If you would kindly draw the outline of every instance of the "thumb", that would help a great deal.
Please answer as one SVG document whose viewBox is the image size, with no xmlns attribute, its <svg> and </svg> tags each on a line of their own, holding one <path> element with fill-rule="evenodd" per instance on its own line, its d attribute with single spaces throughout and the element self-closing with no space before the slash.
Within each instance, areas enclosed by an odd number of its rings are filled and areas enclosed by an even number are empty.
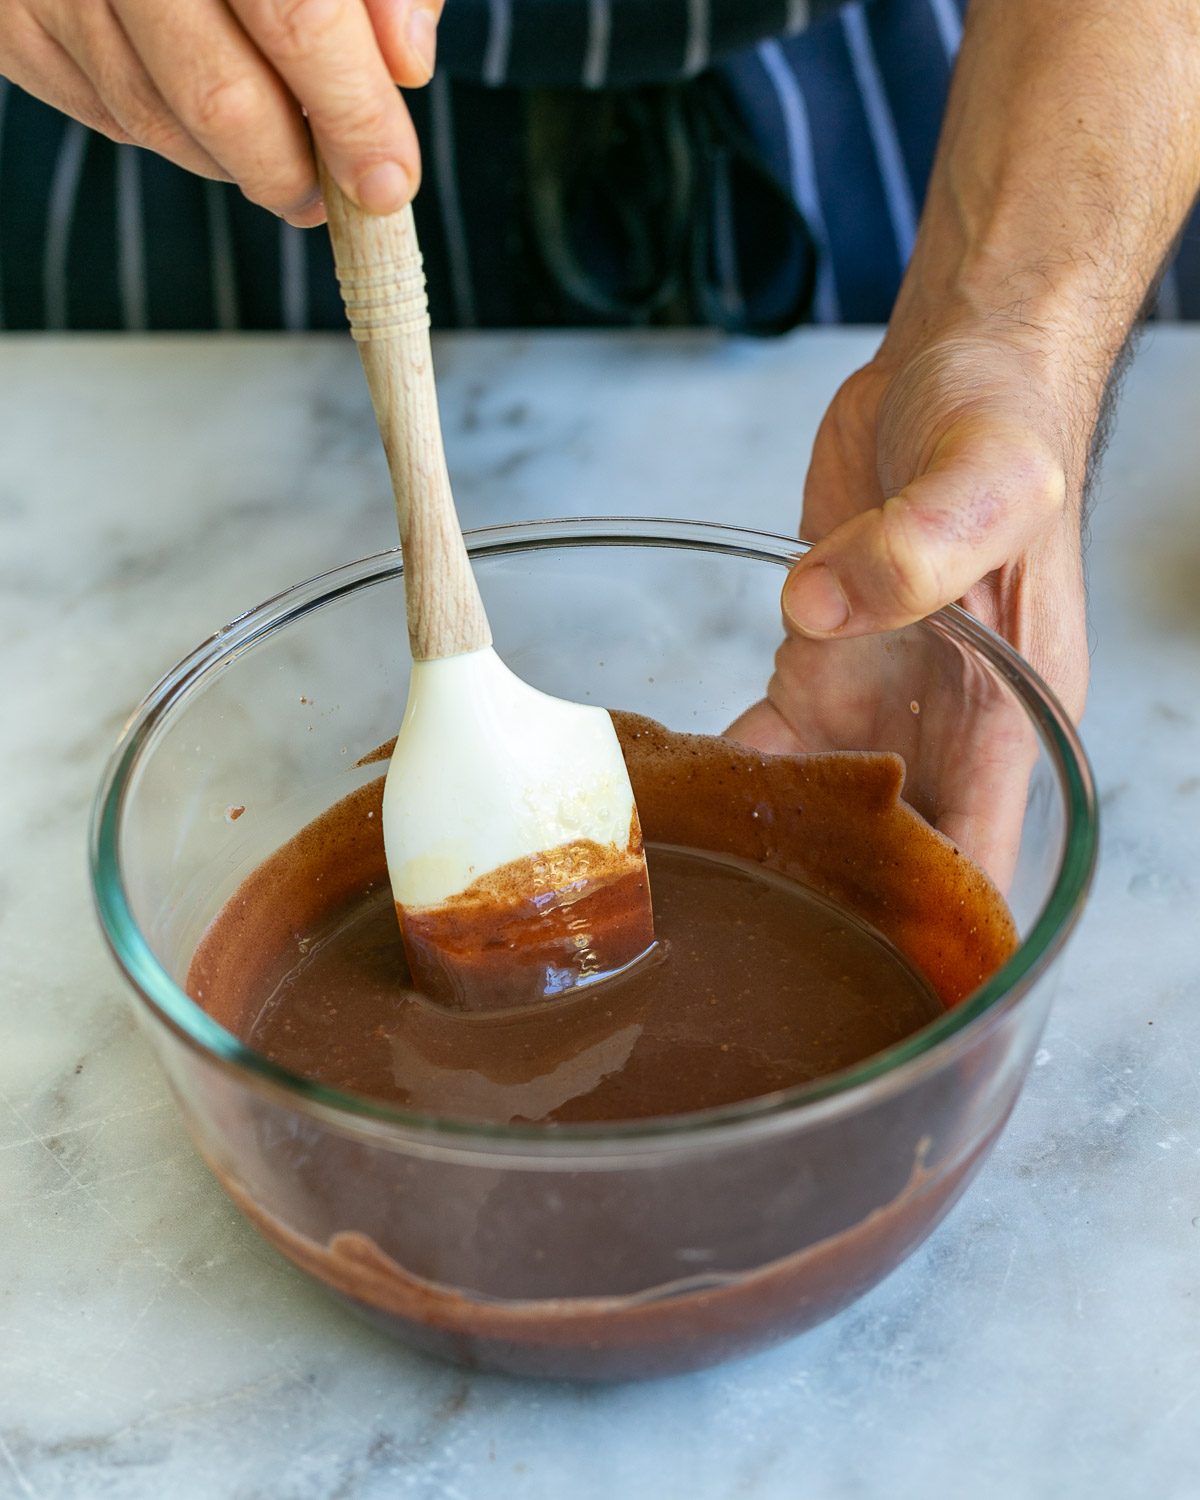
<svg viewBox="0 0 1200 1500">
<path fill-rule="evenodd" d="M 862 513 L 838 526 L 795 565 L 784 586 L 782 604 L 786 619 L 798 633 L 810 636 L 856 636 L 903 627 L 958 599 L 990 572 L 1018 558 L 1051 517 L 1062 512 L 1066 489 L 1062 469 L 1023 438 L 1021 442 L 942 442 L 927 470 L 881 506 Z"/>
</svg>

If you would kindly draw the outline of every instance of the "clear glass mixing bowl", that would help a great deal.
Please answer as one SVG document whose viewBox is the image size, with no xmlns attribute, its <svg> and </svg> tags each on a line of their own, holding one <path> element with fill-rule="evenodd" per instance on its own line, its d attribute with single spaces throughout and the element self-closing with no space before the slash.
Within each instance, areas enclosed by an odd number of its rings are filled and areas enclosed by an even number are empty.
<svg viewBox="0 0 1200 1500">
<path fill-rule="evenodd" d="M 790 1335 L 834 1313 L 883 1277 L 928 1234 L 976 1172 L 1012 1109 L 1050 1006 L 1053 963 L 1081 911 L 1094 863 L 1097 828 L 1092 780 L 1076 735 L 1049 693 L 1005 644 L 955 608 L 894 635 L 840 645 L 799 645 L 781 660 L 781 683 L 810 748 L 890 749 L 907 758 L 906 798 L 984 864 L 1005 888 L 1022 938 L 1018 951 L 983 987 L 918 1034 L 846 1073 L 705 1114 L 612 1126 L 484 1126 L 405 1113 L 292 1075 L 251 1051 L 184 994 L 183 981 L 199 935 L 252 868 L 332 803 L 386 768 L 354 764 L 396 731 L 406 693 L 402 561 L 390 552 L 342 567 L 287 591 L 220 630 L 161 680 L 131 719 L 105 773 L 93 814 L 92 869 L 99 916 L 199 1150 L 242 1211 L 287 1255 L 368 1316 L 410 1342 L 471 1365 L 534 1374 L 616 1378 L 697 1367 Z M 574 520 L 476 531 L 468 540 L 500 653 L 522 677 L 553 694 L 641 712 L 681 731 L 720 732 L 762 695 L 780 637 L 778 589 L 802 545 L 783 537 L 678 521 Z"/>
</svg>

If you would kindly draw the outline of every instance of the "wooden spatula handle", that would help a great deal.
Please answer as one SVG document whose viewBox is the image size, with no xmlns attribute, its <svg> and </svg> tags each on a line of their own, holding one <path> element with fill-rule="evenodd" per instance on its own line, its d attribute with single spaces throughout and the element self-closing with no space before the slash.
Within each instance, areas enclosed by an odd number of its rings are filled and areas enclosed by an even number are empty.
<svg viewBox="0 0 1200 1500">
<path fill-rule="evenodd" d="M 338 277 L 352 333 L 358 347 L 390 469 L 404 559 L 408 628 L 414 659 L 437 659 L 476 650 L 491 644 L 491 633 L 457 519 L 445 460 L 432 363 L 426 283 L 411 207 L 386 217 L 369 216 L 350 201 L 322 168 L 321 178 Z"/>
</svg>

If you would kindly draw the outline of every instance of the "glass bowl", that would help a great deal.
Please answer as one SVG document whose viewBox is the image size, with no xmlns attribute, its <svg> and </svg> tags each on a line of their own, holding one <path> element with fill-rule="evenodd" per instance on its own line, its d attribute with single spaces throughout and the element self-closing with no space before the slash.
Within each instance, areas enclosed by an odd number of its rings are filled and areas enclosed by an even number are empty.
<svg viewBox="0 0 1200 1500">
<path fill-rule="evenodd" d="M 988 868 L 1006 891 L 1022 941 L 1011 959 L 981 988 L 909 1039 L 834 1077 L 719 1110 L 626 1125 L 488 1126 L 408 1113 L 295 1076 L 251 1051 L 184 994 L 183 981 L 199 935 L 252 868 L 327 807 L 386 768 L 357 762 L 396 732 L 406 692 L 402 560 L 394 551 L 352 563 L 291 589 L 220 630 L 163 678 L 132 717 L 108 766 L 95 804 L 91 856 L 98 915 L 200 1152 L 243 1213 L 284 1253 L 371 1319 L 411 1343 L 468 1365 L 536 1375 L 625 1378 L 698 1367 L 787 1337 L 835 1313 L 878 1281 L 930 1233 L 979 1168 L 1014 1104 L 1050 1007 L 1053 963 L 1081 911 L 1094 863 L 1097 827 L 1092 780 L 1076 734 L 1049 693 L 1005 644 L 957 608 L 887 637 L 839 644 L 799 643 L 781 652 L 774 696 L 787 702 L 809 748 L 889 749 L 907 759 L 906 798 Z M 638 711 L 681 731 L 720 732 L 762 695 L 780 639 L 779 588 L 803 545 L 783 537 L 691 522 L 616 519 L 533 523 L 474 532 L 468 540 L 500 653 L 522 677 L 553 694 Z"/>
</svg>

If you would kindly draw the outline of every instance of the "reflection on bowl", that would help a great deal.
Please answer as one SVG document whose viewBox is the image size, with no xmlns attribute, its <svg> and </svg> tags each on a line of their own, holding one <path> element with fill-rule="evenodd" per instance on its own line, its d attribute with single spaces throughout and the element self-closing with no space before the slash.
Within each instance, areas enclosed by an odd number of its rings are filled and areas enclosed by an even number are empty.
<svg viewBox="0 0 1200 1500">
<path fill-rule="evenodd" d="M 960 611 L 850 647 L 803 646 L 801 660 L 785 664 L 807 747 L 897 750 L 909 765 L 905 795 L 1004 884 L 1022 941 L 1015 955 L 978 991 L 908 1040 L 835 1077 L 716 1111 L 616 1125 L 484 1125 L 398 1110 L 291 1075 L 252 1052 L 182 992 L 198 937 L 245 875 L 330 804 L 380 774 L 358 759 L 394 732 L 406 693 L 401 559 L 389 552 L 302 584 L 235 621 L 180 664 L 150 693 L 117 747 L 97 799 L 91 858 L 99 913 L 199 1149 L 241 1210 L 291 1259 L 406 1341 L 472 1365 L 533 1374 L 619 1378 L 695 1367 L 766 1344 L 824 1319 L 878 1281 L 927 1235 L 977 1170 L 1013 1106 L 1050 1005 L 1052 964 L 1083 905 L 1096 850 L 1095 806 L 1087 762 L 1061 712 L 1013 652 Z M 500 652 L 519 674 L 550 693 L 637 711 L 681 731 L 720 732 L 761 696 L 779 638 L 778 587 L 799 546 L 783 538 L 690 522 L 589 520 L 495 528 L 468 539 Z"/>
</svg>

